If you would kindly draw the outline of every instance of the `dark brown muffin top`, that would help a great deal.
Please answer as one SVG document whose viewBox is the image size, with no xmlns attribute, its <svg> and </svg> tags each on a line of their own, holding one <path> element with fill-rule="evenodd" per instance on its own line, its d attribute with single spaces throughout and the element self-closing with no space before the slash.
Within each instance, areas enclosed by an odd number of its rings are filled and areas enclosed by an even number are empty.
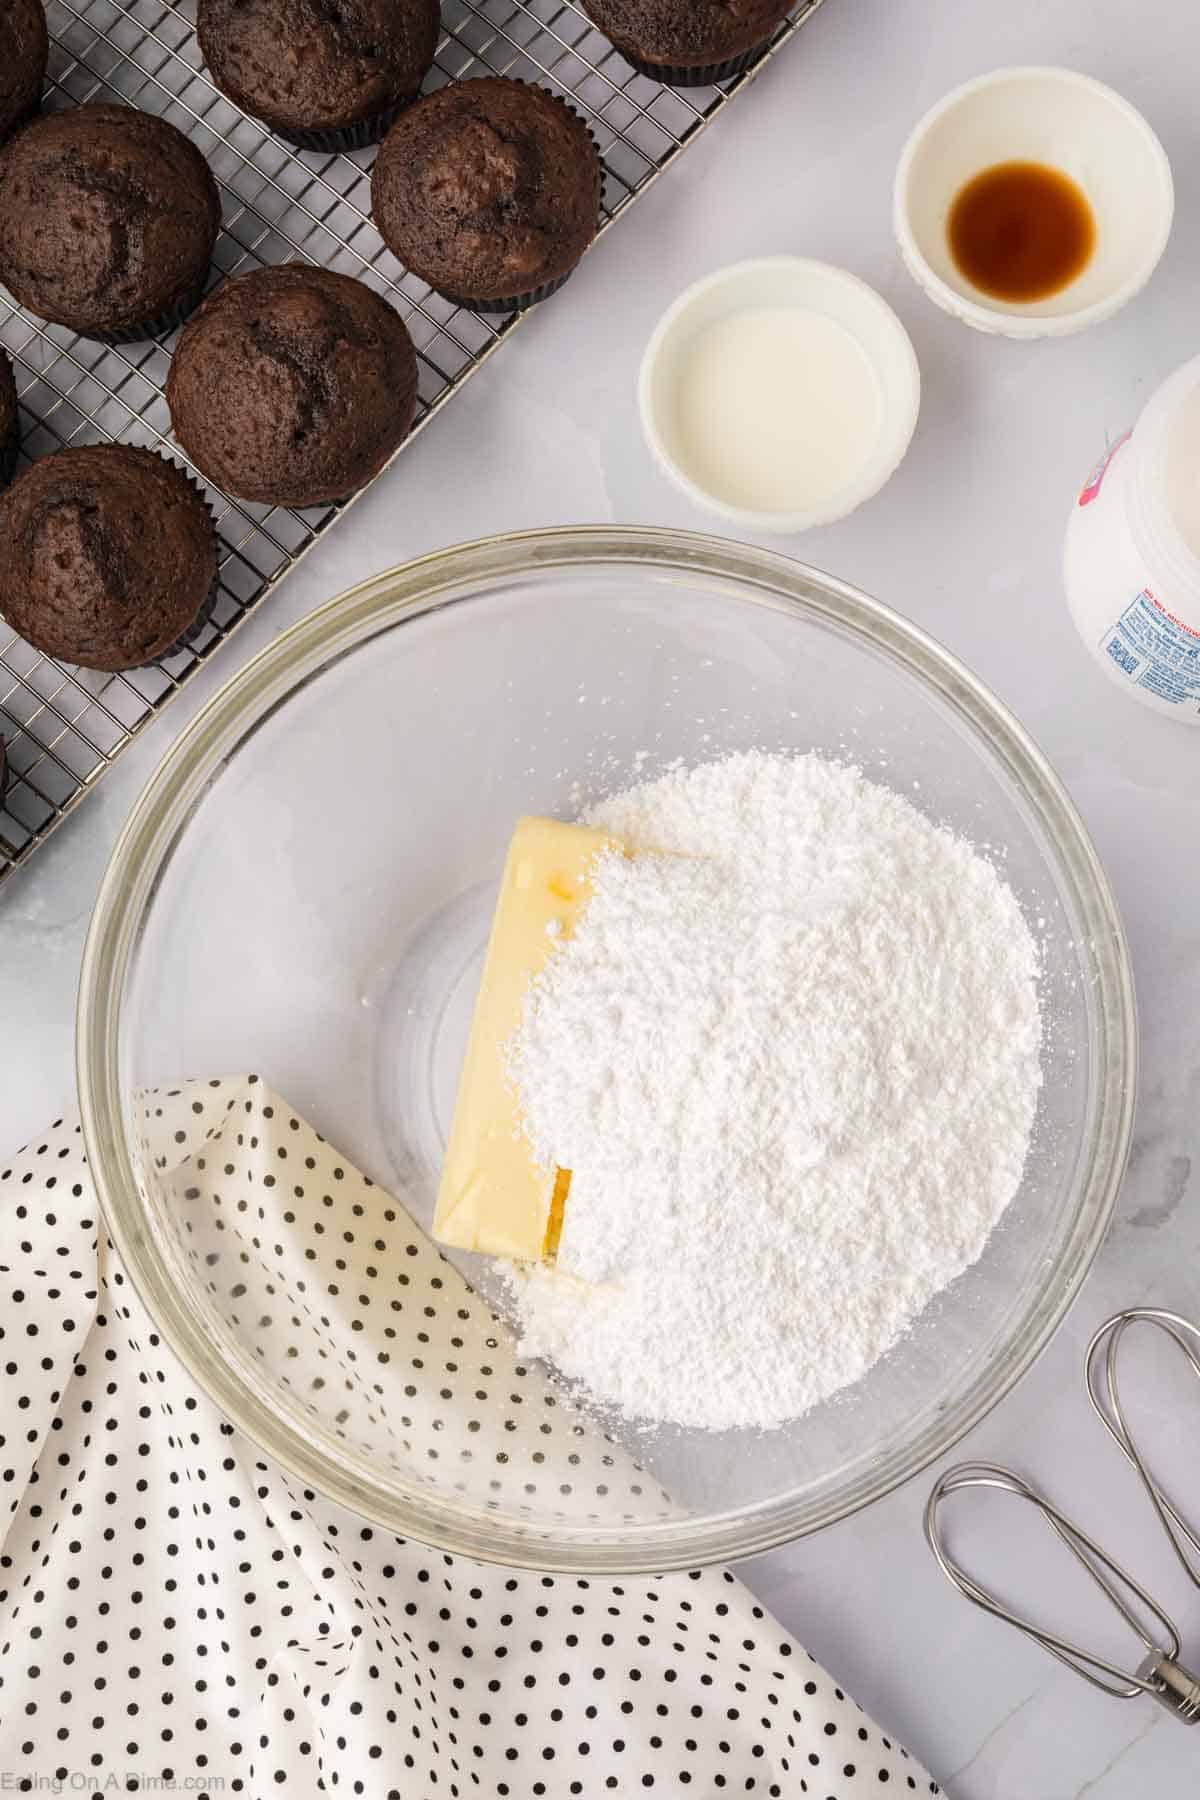
<svg viewBox="0 0 1200 1800">
<path fill-rule="evenodd" d="M 618 49 L 632 54 L 636 60 L 668 66 L 700 67 L 747 53 L 770 37 L 795 0 L 582 0 L 585 12 Z"/>
<path fill-rule="evenodd" d="M 522 296 L 569 273 L 597 234 L 602 166 L 586 125 L 567 105 L 540 87 L 499 76 L 452 83 L 416 102 L 393 125 L 376 161 L 372 182 L 373 214 L 384 241 L 407 267 L 439 291 L 458 299 L 500 300 Z"/>
<path fill-rule="evenodd" d="M 412 341 L 400 316 L 376 292 L 351 277 L 299 264 L 255 271 L 227 282 L 212 295 L 186 328 L 173 358 L 166 391 L 175 435 L 197 466 L 224 492 L 259 503 L 305 507 L 342 499 L 372 479 L 407 435 L 416 405 L 417 365 Z"/>
<path fill-rule="evenodd" d="M 0 141 L 5 138 L 40 104 L 48 58 L 48 33 L 42 0 L 4 0 L 0 12 Z"/>
<path fill-rule="evenodd" d="M 126 107 L 99 103 L 41 117 L 18 133 L 0 153 L 0 277 L 21 304 L 41 317 L 83 332 L 113 333 L 145 324 L 184 301 L 204 281 L 222 217 L 218 190 L 202 153 L 166 120 Z"/>
<path fill-rule="evenodd" d="M 204 59 L 217 86 L 248 113 L 279 129 L 323 130 L 359 123 L 416 95 L 434 57 L 440 26 L 439 0 L 270 0 L 199 0 L 197 34 Z"/>
<path fill-rule="evenodd" d="M 195 622 L 212 592 L 217 572 L 216 534 L 211 515 L 197 488 L 182 470 L 149 450 L 127 445 L 109 444 L 68 448 L 37 460 L 0 499 L 0 615 L 37 650 L 86 667 L 106 671 L 137 667 L 164 655 Z"/>
</svg>

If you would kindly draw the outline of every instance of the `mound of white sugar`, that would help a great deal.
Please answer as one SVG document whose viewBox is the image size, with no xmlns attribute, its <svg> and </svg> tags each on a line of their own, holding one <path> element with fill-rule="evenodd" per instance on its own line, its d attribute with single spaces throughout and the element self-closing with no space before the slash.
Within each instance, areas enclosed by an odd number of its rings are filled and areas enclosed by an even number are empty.
<svg viewBox="0 0 1200 1800">
<path fill-rule="evenodd" d="M 636 1416 L 707 1428 L 778 1425 L 858 1379 L 894 1344 L 934 1295 L 977 1258 L 1021 1179 L 1040 1087 L 1037 951 L 1013 893 L 987 860 L 895 793 L 822 758 L 746 753 L 644 783 L 599 804 L 588 819 L 640 854 L 601 858 L 589 907 L 531 992 L 509 1062 L 538 1162 L 573 1171 L 558 1264 L 509 1271 L 525 1354 L 547 1359 L 593 1394 Z"/>
</svg>

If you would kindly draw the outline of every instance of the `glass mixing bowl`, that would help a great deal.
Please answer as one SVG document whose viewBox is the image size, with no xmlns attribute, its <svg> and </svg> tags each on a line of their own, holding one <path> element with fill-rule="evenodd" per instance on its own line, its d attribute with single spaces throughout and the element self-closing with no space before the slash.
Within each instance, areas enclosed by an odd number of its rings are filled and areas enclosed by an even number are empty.
<svg viewBox="0 0 1200 1800">
<path fill-rule="evenodd" d="M 850 588 L 779 555 L 687 533 L 592 527 L 506 537 L 448 550 L 371 581 L 296 625 L 232 680 L 177 741 L 135 808 L 102 887 L 85 956 L 79 1022 L 79 1083 L 88 1155 L 114 1239 L 161 1332 L 228 1417 L 302 1480 L 388 1528 L 452 1551 L 543 1569 L 609 1573 L 691 1566 L 753 1554 L 846 1516 L 936 1459 L 1013 1385 L 1060 1322 L 1104 1235 L 1127 1154 L 1135 1092 L 1135 1011 L 1127 949 L 1110 890 L 1073 805 L 1023 730 L 966 670 L 909 623 Z M 1044 947 L 1045 1095 L 1024 1182 L 982 1258 L 930 1307 L 904 1341 L 855 1388 L 775 1433 L 644 1432 L 576 1412 L 539 1369 L 521 1366 L 506 1328 L 406 1226 L 404 1211 L 427 1226 L 499 870 L 515 817 L 529 811 L 573 817 L 584 798 L 680 758 L 695 761 L 753 745 L 851 758 L 999 857 Z M 260 1180 L 233 1247 L 206 1189 L 183 1185 L 144 1132 L 147 1091 L 253 1070 L 376 1184 L 354 1208 L 326 1195 L 328 1230 L 299 1249 L 285 1183 Z M 460 1260 L 486 1297 L 487 1263 Z"/>
</svg>

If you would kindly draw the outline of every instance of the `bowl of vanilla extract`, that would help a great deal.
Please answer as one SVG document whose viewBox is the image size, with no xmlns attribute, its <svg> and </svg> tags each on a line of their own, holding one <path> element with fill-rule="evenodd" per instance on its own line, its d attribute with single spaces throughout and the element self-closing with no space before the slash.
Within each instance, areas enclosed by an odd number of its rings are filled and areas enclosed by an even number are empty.
<svg viewBox="0 0 1200 1800">
<path fill-rule="evenodd" d="M 1112 316 L 1147 285 L 1170 235 L 1174 205 L 1171 167 L 1160 141 L 1142 114 L 1112 88 L 1082 73 L 1053 67 L 1004 68 L 970 81 L 944 97 L 919 121 L 902 152 L 894 188 L 894 228 L 903 259 L 917 282 L 940 308 L 977 330 L 1017 338 L 1069 335 Z"/>
</svg>

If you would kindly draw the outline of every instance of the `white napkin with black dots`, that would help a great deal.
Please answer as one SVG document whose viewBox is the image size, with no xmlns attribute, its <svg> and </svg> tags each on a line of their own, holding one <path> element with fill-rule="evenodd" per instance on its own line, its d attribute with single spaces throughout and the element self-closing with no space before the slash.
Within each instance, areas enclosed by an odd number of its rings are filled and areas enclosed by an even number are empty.
<svg viewBox="0 0 1200 1800">
<path fill-rule="evenodd" d="M 13 1792 L 164 1792 L 370 1796 L 372 1800 L 455 1800 L 652 1792 L 859 1799 L 886 1784 L 899 1793 L 938 1794 L 927 1774 L 882 1734 L 725 1570 L 616 1582 L 509 1572 L 403 1542 L 304 1489 L 233 1430 L 163 1346 L 98 1222 L 77 1122 L 64 1119 L 0 1170 L 0 1490 L 8 1497 L 0 1539 L 0 1783 Z M 182 1093 L 162 1129 L 181 1168 L 222 1134 L 212 1115 L 245 1102 L 206 1082 L 203 1105 Z M 290 1151 L 313 1175 L 337 1161 L 350 1210 L 371 1186 L 263 1088 L 255 1112 L 279 1113 Z M 408 1270 L 437 1268 L 440 1286 L 461 1278 L 430 1249 L 413 1250 Z"/>
</svg>

